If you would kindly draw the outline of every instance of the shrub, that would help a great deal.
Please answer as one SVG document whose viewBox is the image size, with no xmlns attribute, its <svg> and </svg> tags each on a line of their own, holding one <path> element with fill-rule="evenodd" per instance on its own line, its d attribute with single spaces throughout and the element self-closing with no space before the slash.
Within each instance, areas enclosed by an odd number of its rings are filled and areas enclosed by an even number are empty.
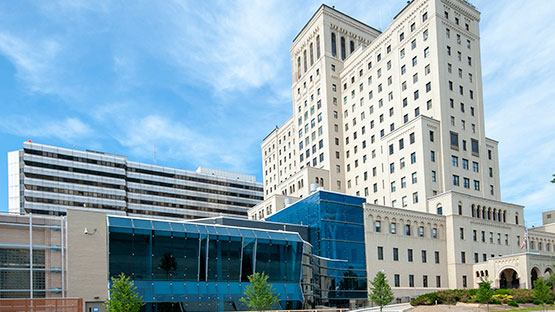
<svg viewBox="0 0 555 312">
<path fill-rule="evenodd" d="M 549 305 L 553 305 L 554 304 L 554 300 L 550 299 L 548 299 L 544 302 Z"/>
<path fill-rule="evenodd" d="M 515 303 L 520 304 L 524 304 L 527 302 L 523 299 L 519 299 L 515 301 L 517 302 Z"/>
<path fill-rule="evenodd" d="M 425 294 L 419 296 L 411 301 L 411 305 L 413 306 L 424 305 L 434 305 L 436 301 L 437 299 L 438 301 L 438 294 L 435 292 L 431 293 Z"/>
<path fill-rule="evenodd" d="M 506 294 L 497 294 L 493 296 L 492 295 L 492 299 L 501 301 L 502 303 L 506 303 L 510 301 L 513 301 L 513 296 Z"/>
<path fill-rule="evenodd" d="M 495 291 L 495 295 L 510 295 L 510 291 L 507 289 L 496 289 Z"/>
<path fill-rule="evenodd" d="M 532 290 L 522 289 L 510 289 L 509 292 L 513 297 L 513 300 L 517 302 L 518 303 L 524 303 L 531 302 L 533 301 Z M 521 302 L 518 301 L 523 301 Z"/>
<path fill-rule="evenodd" d="M 503 303 L 499 300 L 497 299 L 491 299 L 490 302 L 491 304 L 495 304 L 499 305 Z"/>
<path fill-rule="evenodd" d="M 534 299 L 532 303 L 536 305 L 540 305 L 544 303 L 540 300 L 538 299 Z"/>
<path fill-rule="evenodd" d="M 513 301 L 510 301 L 506 304 L 513 307 L 519 307 L 519 304 L 517 302 Z"/>
</svg>

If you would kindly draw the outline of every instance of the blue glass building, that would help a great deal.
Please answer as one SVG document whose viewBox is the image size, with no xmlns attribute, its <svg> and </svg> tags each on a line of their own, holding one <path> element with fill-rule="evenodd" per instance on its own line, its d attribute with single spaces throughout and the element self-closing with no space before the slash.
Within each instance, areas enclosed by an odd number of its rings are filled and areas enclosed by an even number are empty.
<svg viewBox="0 0 555 312">
<path fill-rule="evenodd" d="M 110 278 L 123 273 L 133 279 L 139 293 L 147 304 L 142 310 L 147 311 L 222 311 L 247 310 L 246 306 L 239 301 L 243 294 L 245 287 L 250 284 L 247 277 L 254 272 L 264 272 L 269 275 L 269 281 L 280 298 L 278 309 L 294 309 L 301 308 L 304 300 L 301 285 L 302 256 L 305 243 L 298 233 L 292 232 L 185 222 L 162 221 L 127 217 L 108 217 L 108 269 Z"/>
<path fill-rule="evenodd" d="M 367 281 L 365 255 L 363 209 L 364 198 L 357 197 L 320 190 L 288 207 L 268 217 L 268 221 L 299 224 L 309 226 L 308 239 L 311 245 L 314 262 L 314 275 L 312 279 L 316 304 L 321 304 L 333 306 L 348 306 L 351 300 L 367 300 Z"/>
</svg>

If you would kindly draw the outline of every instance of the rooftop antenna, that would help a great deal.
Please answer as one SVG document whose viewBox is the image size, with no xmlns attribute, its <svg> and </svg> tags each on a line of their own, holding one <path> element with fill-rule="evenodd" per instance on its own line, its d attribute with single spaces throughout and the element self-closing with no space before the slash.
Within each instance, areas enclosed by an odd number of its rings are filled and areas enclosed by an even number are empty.
<svg viewBox="0 0 555 312">
<path fill-rule="evenodd" d="M 157 163 L 156 158 L 156 145 L 154 145 L 153 157 L 154 165 L 158 164 Z"/>
</svg>

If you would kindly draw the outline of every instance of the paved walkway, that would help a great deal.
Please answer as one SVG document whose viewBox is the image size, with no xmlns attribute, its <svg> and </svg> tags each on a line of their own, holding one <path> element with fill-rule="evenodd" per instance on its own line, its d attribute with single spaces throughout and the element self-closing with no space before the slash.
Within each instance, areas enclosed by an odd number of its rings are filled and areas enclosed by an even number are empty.
<svg viewBox="0 0 555 312">
<path fill-rule="evenodd" d="M 400 304 L 397 304 L 389 305 L 383 308 L 383 312 L 404 312 L 412 310 L 414 308 L 409 304 L 411 303 L 404 303 Z M 380 307 L 370 307 L 372 308 L 367 308 L 356 310 L 350 311 L 353 312 L 371 312 L 380 311 Z"/>
</svg>

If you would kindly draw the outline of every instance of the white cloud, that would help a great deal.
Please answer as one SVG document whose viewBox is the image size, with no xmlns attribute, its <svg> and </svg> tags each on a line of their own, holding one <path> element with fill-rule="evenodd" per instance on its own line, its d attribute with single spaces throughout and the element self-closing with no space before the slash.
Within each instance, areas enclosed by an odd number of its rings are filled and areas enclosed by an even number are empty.
<svg viewBox="0 0 555 312">
<path fill-rule="evenodd" d="M 121 127 L 116 129 L 111 135 L 123 146 L 129 150 L 131 154 L 143 158 L 152 159 L 155 148 L 160 161 L 179 160 L 201 166 L 219 166 L 218 168 L 242 172 L 246 170 L 248 162 L 252 160 L 250 156 L 246 158 L 242 149 L 246 148 L 242 137 L 225 136 L 211 137 L 205 135 L 183 122 L 179 122 L 160 115 L 149 115 L 139 118 L 120 120 Z"/>
<path fill-rule="evenodd" d="M 555 191 L 555 184 L 548 183 L 555 170 L 555 124 L 550 116 L 555 116 L 555 106 L 553 102 L 555 95 L 555 78 L 551 72 L 555 65 L 555 37 L 550 32 L 555 26 L 552 15 L 555 10 L 555 3 L 546 1 L 506 2 L 488 2 L 476 6 L 482 9 L 483 22 L 481 35 L 486 131 L 487 135 L 499 141 L 499 152 L 502 200 L 524 205 L 528 225 L 541 223 L 541 211 L 555 208 L 551 198 Z"/>
<path fill-rule="evenodd" d="M 24 116 L 9 116 L 5 119 L 0 121 L 0 131 L 2 132 L 29 138 L 29 139 L 38 138 L 57 138 L 69 142 L 73 142 L 81 139 L 85 137 L 89 137 L 93 134 L 93 130 L 85 123 L 78 118 L 70 117 L 60 120 L 41 120 L 37 118 L 31 118 Z"/>
<path fill-rule="evenodd" d="M 288 47 L 293 24 L 287 21 L 294 20 L 299 13 L 282 1 L 269 0 L 271 1 L 252 1 L 218 2 L 217 9 L 199 8 L 193 7 L 190 2 L 176 2 L 175 7 L 167 7 L 173 12 L 166 12 L 175 30 L 169 32 L 167 51 L 170 60 L 186 71 L 188 77 L 190 72 L 219 91 L 234 89 L 244 90 L 274 83 L 290 76 Z"/>
<path fill-rule="evenodd" d="M 5 55 L 16 67 L 18 77 L 26 82 L 29 88 L 33 91 L 51 92 L 53 87 L 51 83 L 56 69 L 53 62 L 58 55 L 61 49 L 60 45 L 56 40 L 50 39 L 44 39 L 42 40 L 35 38 L 28 40 L 12 35 L 6 32 L 0 32 L 0 53 Z"/>
</svg>

